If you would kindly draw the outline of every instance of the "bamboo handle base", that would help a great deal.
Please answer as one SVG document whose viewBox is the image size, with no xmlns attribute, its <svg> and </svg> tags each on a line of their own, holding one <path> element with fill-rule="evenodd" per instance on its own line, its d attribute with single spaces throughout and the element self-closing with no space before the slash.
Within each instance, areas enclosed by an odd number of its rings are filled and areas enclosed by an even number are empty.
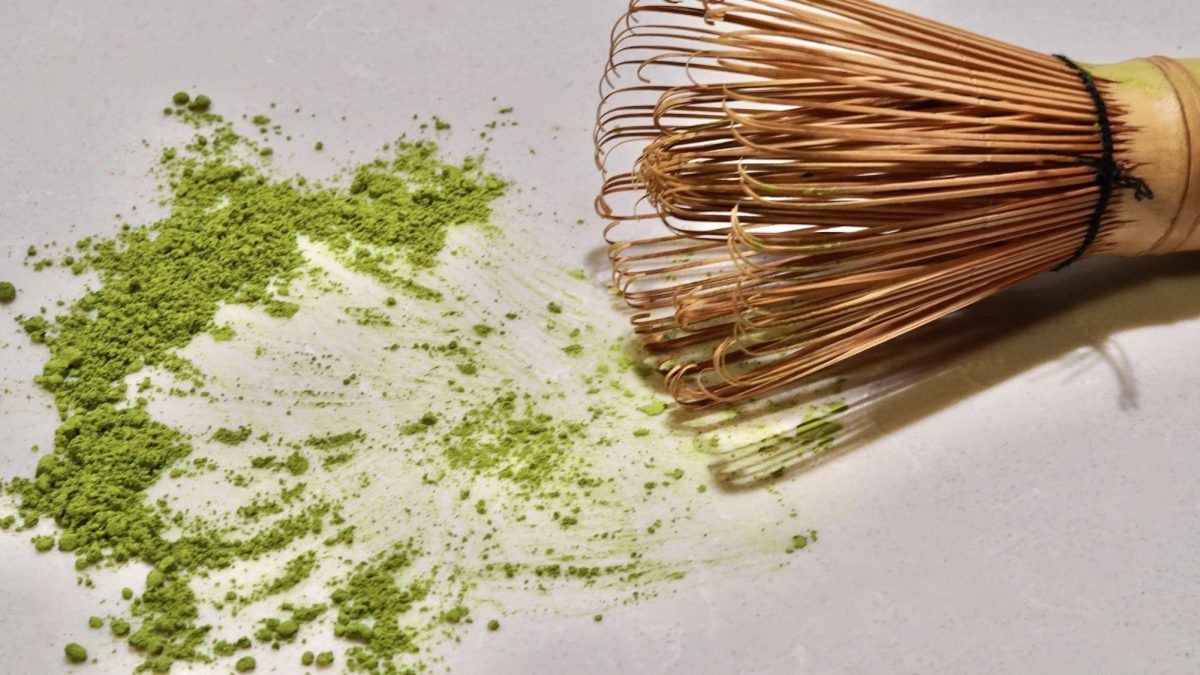
<svg viewBox="0 0 1200 675">
<path fill-rule="evenodd" d="M 1112 108 L 1124 111 L 1120 116 L 1123 129 L 1118 135 L 1115 160 L 1133 175 L 1146 181 L 1155 194 L 1153 199 L 1138 201 L 1128 190 L 1120 190 L 1111 207 L 1111 217 L 1116 226 L 1105 232 L 1096 248 L 1096 254 L 1127 256 L 1159 255 L 1182 251 L 1200 250 L 1200 59 L 1178 60 L 1157 56 L 1114 64 L 1090 67 L 1093 76 L 1111 82 L 1106 95 Z"/>
</svg>

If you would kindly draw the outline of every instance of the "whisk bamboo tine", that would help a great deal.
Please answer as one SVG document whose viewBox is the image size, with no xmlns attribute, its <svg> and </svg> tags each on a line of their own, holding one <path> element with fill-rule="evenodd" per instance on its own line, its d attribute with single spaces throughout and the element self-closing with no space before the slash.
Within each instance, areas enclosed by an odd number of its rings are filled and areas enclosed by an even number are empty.
<svg viewBox="0 0 1200 675">
<path fill-rule="evenodd" d="M 605 231 L 616 287 L 636 309 L 635 331 L 666 371 L 666 385 L 682 404 L 701 407 L 742 400 L 827 375 L 829 369 L 1024 280 L 1094 254 L 1135 255 L 1200 247 L 1200 157 L 1200 62 L 1153 57 L 1109 66 L 1086 66 L 994 40 L 864 0 L 634 0 L 613 28 L 609 61 L 602 76 L 595 134 L 596 159 L 606 176 L 596 207 L 611 222 Z M 787 449 L 732 458 L 719 470 L 729 478 L 755 476 L 809 460 L 810 450 Z"/>
</svg>

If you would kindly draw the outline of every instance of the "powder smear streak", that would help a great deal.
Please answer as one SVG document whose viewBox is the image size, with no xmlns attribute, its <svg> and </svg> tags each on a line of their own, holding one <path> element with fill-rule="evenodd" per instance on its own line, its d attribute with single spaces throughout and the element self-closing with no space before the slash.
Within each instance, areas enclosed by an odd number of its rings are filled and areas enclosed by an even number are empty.
<svg viewBox="0 0 1200 675">
<path fill-rule="evenodd" d="M 149 225 L 125 224 L 114 236 L 83 239 L 66 256 L 29 259 L 34 266 L 94 274 L 97 282 L 59 316 L 39 313 L 18 317 L 30 339 L 50 349 L 37 383 L 51 393 L 60 418 L 53 450 L 42 455 L 34 475 L 6 483 L 17 515 L 0 523 L 44 549 L 72 554 L 85 586 L 113 567 L 141 565 L 145 583 L 124 593 L 112 615 L 95 617 L 93 645 L 68 645 L 66 656 L 105 659 L 107 640 L 126 641 L 142 657 L 139 669 L 166 673 L 178 662 L 211 663 L 219 670 L 252 671 L 274 649 L 295 651 L 291 663 L 378 673 L 419 673 L 438 660 L 436 644 L 470 629 L 501 632 L 496 598 L 534 595 L 551 609 L 591 615 L 598 606 L 641 599 L 705 561 L 694 559 L 697 541 L 729 540 L 709 549 L 755 552 L 774 567 L 782 556 L 761 556 L 764 547 L 800 549 L 817 536 L 786 515 L 747 534 L 702 519 L 711 495 L 692 431 L 670 430 L 661 400 L 610 336 L 572 311 L 571 293 L 596 293 L 588 283 L 545 262 L 542 282 L 530 270 L 529 252 L 486 223 L 507 186 L 475 157 L 448 163 L 430 140 L 399 140 L 379 158 L 350 170 L 344 185 L 327 187 L 279 177 L 267 165 L 263 146 L 211 111 L 212 100 L 180 92 L 166 111 L 196 130 L 189 144 L 164 150 L 156 173 L 164 182 L 166 217 Z"/>
</svg>

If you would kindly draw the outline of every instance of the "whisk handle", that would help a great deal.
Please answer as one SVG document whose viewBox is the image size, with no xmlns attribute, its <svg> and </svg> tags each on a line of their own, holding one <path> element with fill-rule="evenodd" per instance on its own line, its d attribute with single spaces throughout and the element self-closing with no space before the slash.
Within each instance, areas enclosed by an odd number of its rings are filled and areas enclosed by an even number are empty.
<svg viewBox="0 0 1200 675">
<path fill-rule="evenodd" d="M 1124 110 L 1124 127 L 1119 136 L 1116 160 L 1123 167 L 1128 167 L 1153 190 L 1154 199 L 1135 199 L 1132 194 L 1124 194 L 1111 205 L 1117 222 L 1123 223 L 1105 236 L 1104 253 L 1128 256 L 1155 255 L 1200 249 L 1200 59 L 1180 60 L 1157 56 L 1115 64 L 1090 67 L 1091 74 L 1110 82 L 1110 104 Z"/>
</svg>

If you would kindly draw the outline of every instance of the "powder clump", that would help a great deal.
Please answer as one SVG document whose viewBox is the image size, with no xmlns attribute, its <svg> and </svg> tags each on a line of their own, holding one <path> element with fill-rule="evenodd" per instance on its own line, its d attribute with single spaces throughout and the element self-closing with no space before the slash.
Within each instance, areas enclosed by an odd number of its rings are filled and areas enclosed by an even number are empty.
<svg viewBox="0 0 1200 675">
<path fill-rule="evenodd" d="M 211 106 L 211 100 L 207 95 L 201 94 L 193 98 L 188 106 L 188 109 L 195 112 L 207 112 Z"/>
<path fill-rule="evenodd" d="M 65 646 L 64 651 L 67 660 L 73 663 L 81 663 L 86 661 L 88 657 L 86 649 L 82 646 L 76 643 L 70 643 Z"/>
</svg>

